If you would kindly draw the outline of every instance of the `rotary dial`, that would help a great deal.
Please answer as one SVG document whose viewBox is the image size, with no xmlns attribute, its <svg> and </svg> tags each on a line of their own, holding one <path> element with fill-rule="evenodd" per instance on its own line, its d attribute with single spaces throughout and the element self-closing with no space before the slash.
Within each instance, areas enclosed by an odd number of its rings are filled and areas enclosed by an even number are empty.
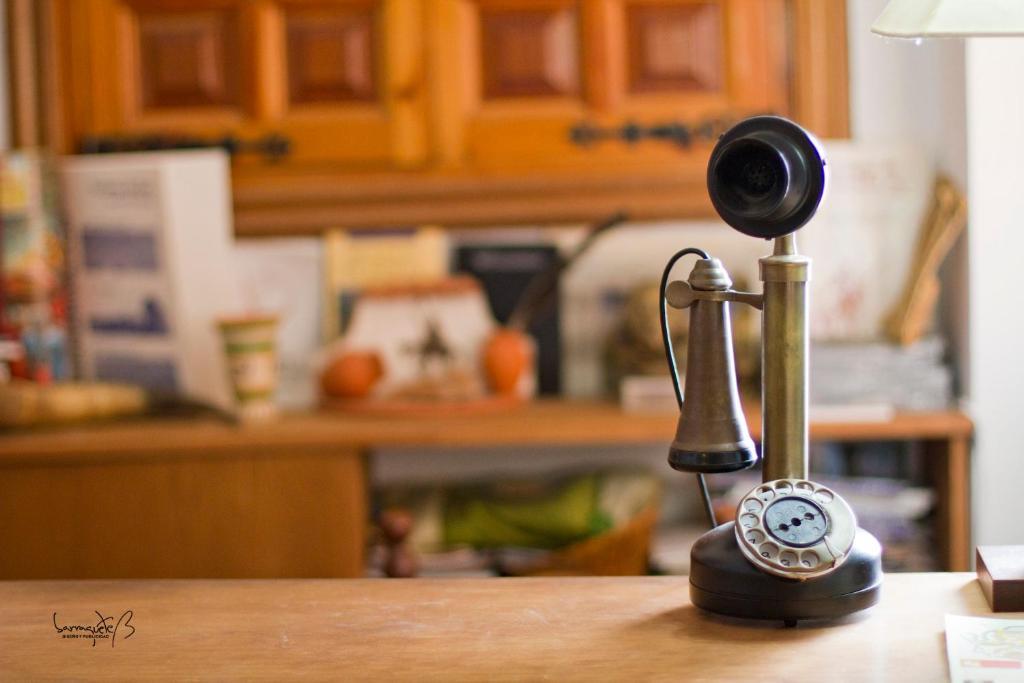
<svg viewBox="0 0 1024 683">
<path fill-rule="evenodd" d="M 839 495 L 822 485 L 807 480 L 781 479 L 758 485 L 741 500 L 737 513 L 736 533 L 737 541 L 744 555 L 758 568 L 774 575 L 803 580 L 825 575 L 838 567 L 847 558 L 854 541 L 857 525 L 853 511 Z"/>
</svg>

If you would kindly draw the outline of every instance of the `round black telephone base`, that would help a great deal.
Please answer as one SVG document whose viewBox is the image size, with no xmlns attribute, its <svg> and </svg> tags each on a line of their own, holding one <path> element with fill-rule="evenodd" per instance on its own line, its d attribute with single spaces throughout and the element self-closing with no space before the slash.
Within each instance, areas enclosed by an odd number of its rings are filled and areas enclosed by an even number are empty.
<svg viewBox="0 0 1024 683">
<path fill-rule="evenodd" d="M 745 558 L 737 545 L 733 522 L 728 522 L 706 533 L 695 543 L 691 551 L 690 596 L 694 605 L 709 612 L 734 617 L 768 620 L 783 620 L 788 626 L 805 619 L 836 619 L 871 607 L 879 601 L 882 578 L 881 546 L 871 534 L 859 528 L 848 559 L 838 569 L 822 577 L 801 581 L 774 576 L 757 569 Z"/>
</svg>

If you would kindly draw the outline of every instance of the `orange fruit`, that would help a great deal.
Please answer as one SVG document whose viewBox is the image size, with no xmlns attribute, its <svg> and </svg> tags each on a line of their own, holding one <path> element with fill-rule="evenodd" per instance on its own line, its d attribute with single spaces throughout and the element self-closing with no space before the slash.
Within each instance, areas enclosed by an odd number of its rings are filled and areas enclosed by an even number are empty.
<svg viewBox="0 0 1024 683">
<path fill-rule="evenodd" d="M 331 360 L 321 375 L 321 388 L 324 395 L 340 398 L 363 398 L 369 394 L 383 374 L 383 364 L 378 353 L 371 351 L 348 351 Z"/>
<path fill-rule="evenodd" d="M 488 384 L 493 392 L 500 395 L 511 395 L 515 393 L 524 374 L 532 364 L 533 349 L 532 340 L 523 332 L 507 328 L 498 328 L 485 342 L 482 354 L 483 367 Z"/>
</svg>

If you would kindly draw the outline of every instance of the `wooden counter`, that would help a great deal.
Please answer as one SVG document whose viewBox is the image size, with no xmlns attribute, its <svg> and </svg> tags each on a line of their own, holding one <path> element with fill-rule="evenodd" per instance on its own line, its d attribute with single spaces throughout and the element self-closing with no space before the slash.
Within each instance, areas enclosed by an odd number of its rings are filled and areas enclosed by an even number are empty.
<svg viewBox="0 0 1024 683">
<path fill-rule="evenodd" d="M 795 628 L 722 619 L 701 613 L 689 604 L 686 578 L 485 579 L 59 582 L 0 582 L 0 679 L 144 680 L 149 679 L 269 679 L 456 681 L 502 680 L 741 681 L 941 681 L 946 679 L 944 614 L 990 614 L 973 574 L 906 574 L 886 576 L 881 605 L 838 623 L 803 623 Z M 127 609 L 132 611 L 130 627 L 120 626 L 115 640 L 62 639 L 53 625 L 53 612 L 59 625 L 96 624 L 96 609 L 116 623 Z"/>
<path fill-rule="evenodd" d="M 368 522 L 367 455 L 384 446 L 474 448 L 497 446 L 669 444 L 678 419 L 672 414 L 629 414 L 608 402 L 540 401 L 489 414 L 428 417 L 374 417 L 325 412 L 289 415 L 268 425 L 240 427 L 212 420 L 144 419 L 0 435 L 0 579 L 127 578 L 300 578 L 349 577 L 362 575 Z M 938 497 L 938 534 L 945 568 L 961 570 L 969 568 L 969 442 L 973 424 L 962 412 L 898 413 L 892 420 L 853 423 L 813 422 L 810 429 L 812 440 L 918 440 L 926 442 Z M 747 415 L 754 439 L 760 431 L 760 415 L 754 410 Z"/>
</svg>

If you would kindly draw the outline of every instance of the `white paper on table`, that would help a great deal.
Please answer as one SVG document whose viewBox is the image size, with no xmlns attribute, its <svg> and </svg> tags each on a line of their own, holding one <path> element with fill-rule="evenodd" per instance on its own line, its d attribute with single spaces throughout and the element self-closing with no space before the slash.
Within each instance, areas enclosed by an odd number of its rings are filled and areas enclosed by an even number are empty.
<svg viewBox="0 0 1024 683">
<path fill-rule="evenodd" d="M 1007 683 L 1024 681 L 1024 619 L 1007 619 L 963 616 L 947 614 L 945 618 L 947 653 L 952 683 Z"/>
</svg>

